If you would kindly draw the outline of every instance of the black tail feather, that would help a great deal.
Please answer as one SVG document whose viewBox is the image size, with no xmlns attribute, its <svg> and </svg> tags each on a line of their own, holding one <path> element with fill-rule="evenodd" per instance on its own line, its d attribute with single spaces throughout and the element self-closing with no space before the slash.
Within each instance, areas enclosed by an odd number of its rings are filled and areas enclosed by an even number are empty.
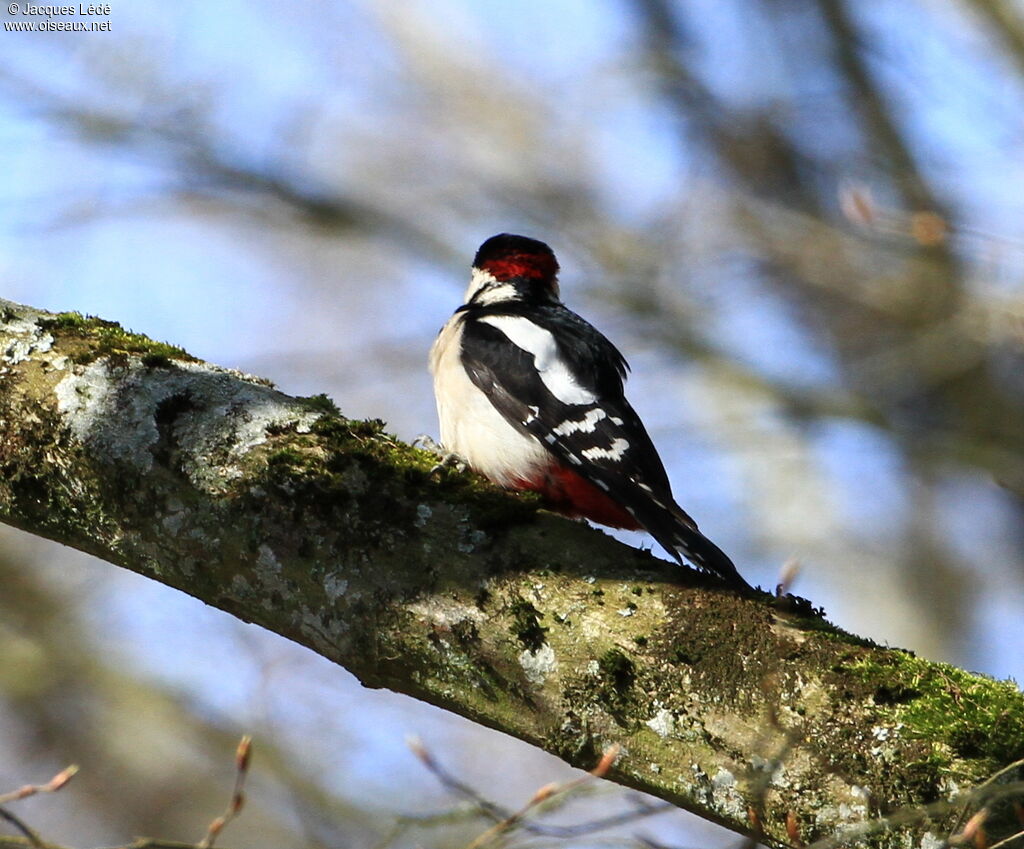
<svg viewBox="0 0 1024 849">
<path fill-rule="evenodd" d="M 689 516 L 677 506 L 679 515 L 673 515 L 657 501 L 657 510 L 638 510 L 633 513 L 637 519 L 654 538 L 681 563 L 685 560 L 700 571 L 714 574 L 730 587 L 745 592 L 753 592 L 754 588 L 741 576 L 732 560 L 714 543 L 702 534 Z"/>
<path fill-rule="evenodd" d="M 745 591 L 753 592 L 753 587 L 741 576 L 732 560 L 714 543 L 698 531 L 687 528 L 682 534 L 677 532 L 672 539 L 673 546 L 668 549 L 680 557 L 684 558 L 701 570 L 715 574 L 731 587 Z"/>
</svg>

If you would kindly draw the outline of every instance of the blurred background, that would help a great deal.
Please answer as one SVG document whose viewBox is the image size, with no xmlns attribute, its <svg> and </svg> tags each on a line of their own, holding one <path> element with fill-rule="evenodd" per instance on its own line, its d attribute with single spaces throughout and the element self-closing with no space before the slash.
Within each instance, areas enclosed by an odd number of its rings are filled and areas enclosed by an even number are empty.
<svg viewBox="0 0 1024 849">
<path fill-rule="evenodd" d="M 461 299 L 474 249 L 494 232 L 518 232 L 550 242 L 563 264 L 563 298 L 619 344 L 634 368 L 629 394 L 662 452 L 679 500 L 752 582 L 772 587 L 787 559 L 802 564 L 796 587 L 846 630 L 1001 678 L 1024 674 L 1024 5 L 1016 0 L 431 0 L 324 0 L 305 3 L 136 1 L 112 4 L 109 32 L 0 32 L 0 295 L 39 307 L 100 315 L 216 363 L 272 378 L 288 394 L 329 393 L 348 417 L 382 417 L 401 438 L 438 432 L 424 357 L 435 333 Z M 257 737 L 249 807 L 219 842 L 228 847 L 459 846 L 484 828 L 478 821 L 393 833 L 397 815 L 443 811 L 456 802 L 405 748 L 415 734 L 451 769 L 483 793 L 514 807 L 572 771 L 528 746 L 400 696 L 362 689 L 351 676 L 308 652 L 115 567 L 0 527 L 0 793 L 78 762 L 83 770 L 62 795 L 22 801 L 16 811 L 49 839 L 79 846 L 123 842 L 137 834 L 196 841 L 230 796 L 233 744 L 244 731 Z M 677 811 L 614 831 L 619 843 L 641 833 L 674 846 L 736 846 L 736 837 Z M 630 801 L 613 787 L 596 807 L 561 816 L 576 823 Z M 0 22 L 41 20 L 3 9 Z"/>
</svg>

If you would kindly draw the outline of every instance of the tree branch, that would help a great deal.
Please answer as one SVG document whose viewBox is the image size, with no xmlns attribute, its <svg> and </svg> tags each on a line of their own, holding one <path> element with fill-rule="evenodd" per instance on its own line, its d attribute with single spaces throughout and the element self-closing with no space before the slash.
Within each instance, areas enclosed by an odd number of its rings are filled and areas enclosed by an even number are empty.
<svg viewBox="0 0 1024 849">
<path fill-rule="evenodd" d="M 762 827 L 766 844 L 784 845 L 796 821 L 806 842 L 905 807 L 931 805 L 929 817 L 909 818 L 899 845 L 919 845 L 924 833 L 949 834 L 959 813 L 957 794 L 1024 755 L 1024 700 L 1017 688 L 847 636 L 815 616 L 780 611 L 767 599 L 743 599 L 589 528 L 538 510 L 534 499 L 506 494 L 469 475 L 429 476 L 435 457 L 384 434 L 380 423 L 345 420 L 325 398 L 293 399 L 254 378 L 203 363 L 178 349 L 77 314 L 53 315 L 0 300 L 0 519 L 161 581 L 311 648 L 352 671 L 365 685 L 405 692 L 521 738 L 588 769 L 613 742 L 624 748 L 609 776 L 742 832 Z"/>
</svg>

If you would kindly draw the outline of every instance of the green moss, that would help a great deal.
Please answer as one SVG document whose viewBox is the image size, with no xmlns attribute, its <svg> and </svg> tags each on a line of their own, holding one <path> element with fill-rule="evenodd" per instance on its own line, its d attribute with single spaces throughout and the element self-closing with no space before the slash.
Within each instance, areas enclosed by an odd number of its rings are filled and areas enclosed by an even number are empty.
<svg viewBox="0 0 1024 849">
<path fill-rule="evenodd" d="M 424 525 L 416 505 L 434 500 L 466 505 L 473 528 L 501 530 L 534 519 L 538 505 L 535 499 L 512 496 L 472 473 L 442 472 L 439 476 L 431 473 L 438 459 L 434 453 L 414 448 L 386 432 L 383 420 L 352 421 L 334 412 L 323 412 L 311 425 L 308 432 L 299 433 L 293 424 L 272 430 L 271 439 L 252 455 L 252 474 L 270 491 L 284 490 L 295 509 L 311 511 L 316 516 L 333 514 L 352 515 L 351 525 L 343 529 L 348 537 L 380 545 L 379 530 L 402 526 L 415 534 Z M 358 511 L 349 510 L 355 499 L 361 504 Z M 324 400 L 314 400 L 314 406 L 324 406 Z"/>
<path fill-rule="evenodd" d="M 305 511 L 314 516 L 342 515 L 351 517 L 339 530 L 350 540 L 361 540 L 364 544 L 391 545 L 395 526 L 406 528 L 410 534 L 417 534 L 424 525 L 416 505 L 435 500 L 467 504 L 473 528 L 502 528 L 534 518 L 536 506 L 512 496 L 472 474 L 431 475 L 437 456 L 412 447 L 386 432 L 383 420 L 351 421 L 334 412 L 323 411 L 306 433 L 299 433 L 294 425 L 281 426 L 271 433 L 271 439 L 252 455 L 252 473 L 269 492 L 283 491 L 298 515 Z M 312 402 L 315 407 L 324 407 L 330 402 L 320 397 Z M 350 509 L 358 501 L 359 510 Z M 442 497 L 435 489 L 444 488 Z"/>
<path fill-rule="evenodd" d="M 526 648 L 534 652 L 540 649 L 546 641 L 546 635 L 549 629 L 540 625 L 541 615 L 533 605 L 521 598 L 514 598 L 509 610 L 513 622 L 509 625 L 509 632 Z"/>
<path fill-rule="evenodd" d="M 100 325 L 113 325 L 115 324 L 95 317 L 88 317 L 76 312 L 62 312 L 51 317 L 41 319 L 37 322 L 39 326 L 45 329 L 54 329 L 61 330 L 76 329 L 83 330 Z"/>
<path fill-rule="evenodd" d="M 320 393 L 312 396 L 295 398 L 299 401 L 303 403 L 312 410 L 338 416 L 340 416 L 340 410 L 332 399 L 324 393 Z"/>
<path fill-rule="evenodd" d="M 263 466 L 252 471 L 267 491 L 285 493 L 296 519 L 306 516 L 314 520 L 325 519 L 331 515 L 348 517 L 338 531 L 354 544 L 382 544 L 381 527 L 393 520 L 410 529 L 415 527 L 414 504 L 401 496 L 406 484 L 403 471 L 379 460 L 370 440 L 357 439 L 339 419 L 336 429 L 328 435 L 313 433 L 297 433 L 292 426 L 275 434 L 258 455 L 263 457 Z M 356 501 L 361 505 L 359 510 L 350 509 Z"/>
<path fill-rule="evenodd" d="M 602 680 L 608 682 L 614 691 L 621 694 L 626 692 L 635 684 L 636 674 L 635 664 L 618 649 L 610 649 L 598 661 L 598 668 Z"/>
<path fill-rule="evenodd" d="M 688 665 L 694 665 L 698 658 L 694 656 L 694 654 L 682 648 L 676 647 L 671 653 L 670 657 L 674 663 Z"/>
<path fill-rule="evenodd" d="M 386 422 L 380 419 L 358 420 L 351 420 L 345 419 L 350 437 L 358 440 L 383 436 L 393 440 L 395 439 L 385 432 Z"/>
<path fill-rule="evenodd" d="M 793 594 L 786 594 L 781 596 L 760 592 L 759 595 L 766 600 L 770 600 L 773 606 L 781 612 L 796 617 L 800 617 L 810 620 L 824 622 L 825 612 L 822 607 L 815 607 L 810 600 Z"/>
<path fill-rule="evenodd" d="M 634 729 L 650 710 L 643 693 L 645 686 L 641 684 L 641 671 L 637 664 L 618 647 L 612 647 L 586 665 L 586 671 L 565 676 L 562 698 L 569 716 L 579 717 L 583 723 L 581 727 L 586 728 L 590 720 L 601 714 L 611 717 L 622 729 Z"/>
<path fill-rule="evenodd" d="M 69 355 L 72 361 L 78 364 L 87 364 L 104 357 L 142 354 L 144 363 L 150 367 L 170 367 L 173 360 L 196 360 L 180 347 L 153 340 L 148 337 L 125 330 L 118 323 L 83 315 L 76 312 L 65 312 L 37 320 L 38 326 L 58 336 L 66 337 L 71 349 Z"/>
<path fill-rule="evenodd" d="M 872 698 L 882 714 L 907 727 L 908 737 L 944 743 L 954 757 L 969 759 L 989 759 L 996 765 L 1024 758 L 1024 696 L 1013 681 L 998 681 L 944 664 L 931 663 L 905 653 L 890 652 L 882 656 L 870 655 L 853 664 L 850 670 L 873 689 Z"/>
<path fill-rule="evenodd" d="M 497 487 L 479 475 L 450 466 L 438 467 L 439 458 L 437 454 L 408 445 L 385 431 L 385 423 L 379 420 L 357 421 L 334 415 L 324 415 L 313 424 L 312 431 L 349 453 L 362 452 L 395 468 L 410 481 L 432 487 L 443 487 L 446 501 L 457 504 L 464 503 L 472 508 L 474 524 L 485 531 L 532 520 L 543 505 L 542 497 L 532 492 L 510 493 Z"/>
<path fill-rule="evenodd" d="M 551 751 L 567 762 L 581 768 L 592 768 L 594 764 L 598 763 L 603 753 L 599 741 L 595 739 L 586 723 L 570 712 L 565 723 L 549 733 L 548 742 Z"/>
<path fill-rule="evenodd" d="M 877 648 L 878 644 L 872 640 L 855 635 L 840 628 L 824 618 L 825 614 L 823 609 L 817 608 L 809 610 L 805 605 L 800 605 L 795 608 L 791 607 L 787 604 L 780 605 L 777 598 L 772 604 L 788 623 L 806 632 L 813 632 L 838 643 L 868 648 Z"/>
<path fill-rule="evenodd" d="M 64 423 L 55 410 L 44 405 L 37 406 L 33 416 L 26 418 L 11 402 L 16 396 L 12 389 L 21 381 L 16 375 L 0 375 L 0 481 L 0 513 L 31 524 L 39 534 L 66 541 L 73 539 L 94 541 L 105 538 L 112 527 L 103 498 L 78 498 L 78 493 L 100 491 L 115 485 L 94 474 L 89 463 L 78 456 L 78 452 L 68 453 L 67 444 L 70 440 Z M 54 466 L 53 457 L 62 457 L 64 461 Z M 127 479 L 127 475 L 117 479 L 117 486 Z"/>
<path fill-rule="evenodd" d="M 596 686 L 593 694 L 596 699 L 623 728 L 629 725 L 631 716 L 635 713 L 633 690 L 637 677 L 636 664 L 619 649 L 614 648 L 605 652 L 597 661 L 598 671 Z"/>
<path fill-rule="evenodd" d="M 729 593 L 720 594 L 714 605 L 703 604 L 695 592 L 692 603 L 687 603 L 685 594 L 667 612 L 667 620 L 662 624 L 652 623 L 649 647 L 653 657 L 673 665 L 685 665 L 688 669 L 690 685 L 694 691 L 742 710 L 757 710 L 760 697 L 760 682 L 779 669 L 778 644 L 772 630 L 773 618 L 770 609 Z"/>
<path fill-rule="evenodd" d="M 425 481 L 432 465 L 428 454 L 411 447 L 385 431 L 386 423 L 379 419 L 363 420 L 351 420 L 332 412 L 327 412 L 315 421 L 311 427 L 311 433 L 321 438 L 321 444 L 330 454 L 334 454 L 385 462 L 408 479 Z M 325 401 L 314 401 L 314 406 L 323 407 Z"/>
<path fill-rule="evenodd" d="M 310 461 L 329 471 L 340 471 L 348 468 L 351 460 L 364 461 L 367 468 L 372 465 L 380 471 L 389 470 L 408 480 L 420 482 L 425 481 L 430 468 L 426 461 L 416 456 L 418 452 L 384 431 L 385 423 L 380 420 L 350 420 L 333 413 L 325 413 L 312 424 L 310 432 L 326 454 Z"/>
<path fill-rule="evenodd" d="M 307 460 L 307 456 L 298 451 L 290 448 L 284 448 L 268 454 L 267 461 L 269 465 L 276 466 L 302 466 Z"/>
<path fill-rule="evenodd" d="M 621 651 L 616 648 L 610 648 L 602 654 L 597 664 L 597 668 L 603 680 L 607 681 L 615 692 L 624 693 L 636 682 L 637 674 L 636 665 Z"/>
<path fill-rule="evenodd" d="M 142 364 L 149 368 L 169 368 L 173 367 L 173 361 L 166 355 L 158 353 L 147 353 L 142 358 Z"/>
</svg>

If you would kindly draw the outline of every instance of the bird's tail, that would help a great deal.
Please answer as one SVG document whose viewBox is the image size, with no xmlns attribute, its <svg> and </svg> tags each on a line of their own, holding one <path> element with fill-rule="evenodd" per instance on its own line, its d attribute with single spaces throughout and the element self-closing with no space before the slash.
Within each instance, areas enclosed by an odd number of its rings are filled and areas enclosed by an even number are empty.
<svg viewBox="0 0 1024 849">
<path fill-rule="evenodd" d="M 743 592 L 753 592 L 753 587 L 741 576 L 732 560 L 714 543 L 702 534 L 693 520 L 677 505 L 672 505 L 673 509 L 646 516 L 637 515 L 638 519 L 657 541 L 680 562 L 687 561 L 699 570 L 716 575 L 729 586 Z"/>
</svg>

